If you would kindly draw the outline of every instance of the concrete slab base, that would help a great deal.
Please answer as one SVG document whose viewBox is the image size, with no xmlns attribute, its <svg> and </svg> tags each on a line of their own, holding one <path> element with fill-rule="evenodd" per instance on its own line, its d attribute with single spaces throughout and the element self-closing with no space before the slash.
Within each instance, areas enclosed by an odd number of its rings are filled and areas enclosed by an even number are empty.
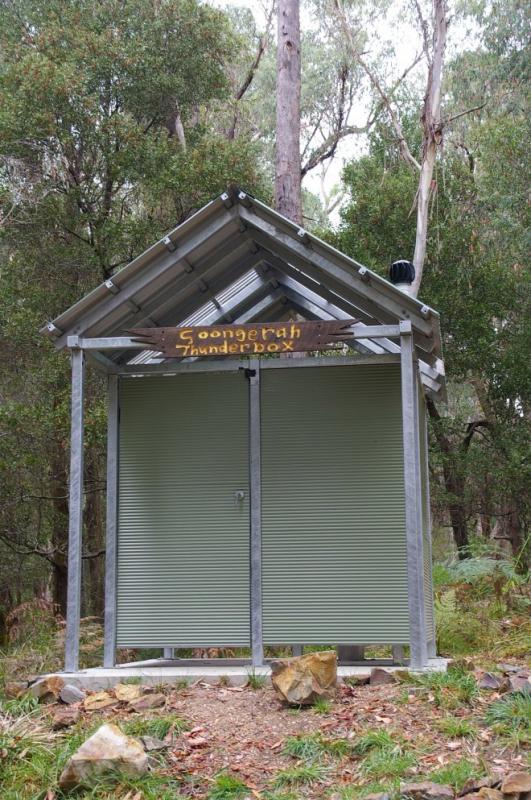
<svg viewBox="0 0 531 800">
<path fill-rule="evenodd" d="M 234 686 L 243 685 L 247 682 L 249 674 L 253 672 L 258 675 L 264 675 L 269 682 L 271 671 L 269 666 L 258 667 L 253 670 L 252 666 L 240 664 L 236 665 L 226 664 L 202 666 L 171 663 L 162 659 L 157 661 L 144 662 L 140 665 L 129 664 L 110 668 L 93 668 L 71 673 L 54 673 L 72 685 L 93 691 L 110 688 L 121 682 L 135 680 L 144 685 L 177 684 L 184 681 L 190 684 L 202 681 L 211 684 L 216 684 L 222 679 Z M 359 676 L 369 676 L 373 665 L 363 666 L 339 665 L 338 670 L 338 681 L 341 682 L 350 677 Z M 428 666 L 421 672 L 434 671 L 445 671 L 449 660 L 442 658 L 429 659 Z M 403 666 L 386 666 L 385 669 L 391 671 L 408 669 Z"/>
</svg>

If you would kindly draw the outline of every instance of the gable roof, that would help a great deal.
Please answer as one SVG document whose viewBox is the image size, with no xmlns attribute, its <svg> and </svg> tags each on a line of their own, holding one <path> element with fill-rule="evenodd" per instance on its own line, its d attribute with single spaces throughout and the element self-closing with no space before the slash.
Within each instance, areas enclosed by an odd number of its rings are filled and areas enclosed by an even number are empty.
<svg viewBox="0 0 531 800">
<path fill-rule="evenodd" d="M 436 311 L 398 289 L 394 285 L 279 214 L 244 191 L 232 188 L 209 203 L 127 265 L 41 329 L 43 333 L 53 336 L 58 349 L 68 346 L 68 336 L 103 337 L 124 335 L 129 328 L 233 322 L 274 321 L 294 312 L 310 319 L 357 319 L 357 326 L 386 324 L 396 325 L 402 320 L 410 320 L 423 384 L 432 397 L 444 395 L 444 367 L 442 361 L 439 316 Z M 164 359 L 149 351 L 140 353 L 128 349 L 113 352 L 115 363 L 157 363 Z M 387 339 L 365 339 L 355 342 L 362 350 L 377 353 L 400 352 L 399 344 Z"/>
</svg>

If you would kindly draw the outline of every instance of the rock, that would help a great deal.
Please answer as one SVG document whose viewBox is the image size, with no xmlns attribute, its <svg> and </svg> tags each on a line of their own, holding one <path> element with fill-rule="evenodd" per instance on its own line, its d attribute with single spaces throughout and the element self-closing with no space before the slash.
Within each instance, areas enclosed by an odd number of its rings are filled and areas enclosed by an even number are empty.
<svg viewBox="0 0 531 800">
<path fill-rule="evenodd" d="M 454 796 L 454 792 L 449 785 L 443 785 L 427 781 L 415 783 L 415 782 L 400 784 L 400 796 L 410 798 L 413 800 L 453 800 Z"/>
<path fill-rule="evenodd" d="M 370 793 L 372 794 L 364 795 L 363 800 L 390 800 L 390 795 L 387 793 Z"/>
<path fill-rule="evenodd" d="M 103 777 L 110 778 L 118 772 L 133 777 L 143 776 L 148 770 L 148 758 L 141 744 L 136 739 L 126 736 L 115 724 L 104 724 L 90 738 L 86 740 L 70 759 L 62 773 L 59 780 L 59 787 L 64 790 L 69 790 L 79 786 L 91 787 Z"/>
<path fill-rule="evenodd" d="M 165 705 L 166 701 L 165 695 L 157 692 L 156 694 L 146 695 L 134 702 L 130 704 L 131 708 L 136 711 L 142 711 L 160 707 Z"/>
<path fill-rule="evenodd" d="M 521 668 L 519 667 L 520 666 L 503 663 L 501 664 L 497 664 L 496 667 L 501 671 L 507 673 L 515 673 L 519 672 Z"/>
<path fill-rule="evenodd" d="M 52 715 L 52 729 L 55 731 L 67 728 L 77 723 L 80 717 L 80 711 L 78 708 L 62 707 L 58 707 Z"/>
<path fill-rule="evenodd" d="M 46 703 L 53 702 L 57 700 L 62 689 L 65 684 L 63 679 L 58 676 L 51 676 L 47 677 L 41 678 L 31 685 L 29 690 L 32 695 L 38 699 L 40 703 Z"/>
<path fill-rule="evenodd" d="M 116 704 L 117 700 L 106 691 L 100 691 L 86 697 L 84 701 L 84 706 L 85 710 L 90 711 L 98 710 Z"/>
<path fill-rule="evenodd" d="M 25 693 L 28 687 L 27 682 L 15 681 L 7 682 L 4 686 L 4 691 L 5 697 L 9 699 L 13 699 L 18 697 Z"/>
<path fill-rule="evenodd" d="M 507 679 L 501 676 L 498 676 L 490 672 L 484 672 L 478 680 L 478 687 L 481 689 L 486 689 L 499 690 L 503 688 L 508 686 Z"/>
<path fill-rule="evenodd" d="M 503 793 L 498 789 L 493 788 L 489 787 L 482 787 L 477 794 L 480 800 L 503 800 Z"/>
<path fill-rule="evenodd" d="M 77 687 L 70 684 L 66 684 L 61 690 L 59 695 L 59 699 L 64 703 L 68 705 L 79 702 L 83 701 L 85 698 L 85 693 Z"/>
<path fill-rule="evenodd" d="M 501 785 L 501 791 L 505 794 L 514 794 L 531 792 L 531 773 L 520 771 L 518 772 L 513 772 L 506 776 Z"/>
<path fill-rule="evenodd" d="M 163 750 L 169 747 L 170 743 L 159 739 L 155 737 L 147 736 L 148 735 L 140 737 L 144 748 L 147 752 Z"/>
<path fill-rule="evenodd" d="M 140 686 L 135 684 L 124 684 L 118 683 L 114 688 L 114 692 L 117 699 L 122 702 L 131 702 L 138 699 L 142 696 L 142 690 Z"/>
<path fill-rule="evenodd" d="M 528 670 L 522 670 L 508 678 L 510 686 L 512 692 L 531 691 L 531 676 Z"/>
<path fill-rule="evenodd" d="M 337 680 L 337 657 L 335 649 L 310 653 L 297 657 L 276 660 L 271 663 L 272 681 L 273 686 L 282 698 L 291 705 L 308 705 L 314 703 L 318 697 L 334 697 Z"/>
<path fill-rule="evenodd" d="M 394 674 L 380 667 L 376 667 L 371 670 L 370 677 L 370 685 L 375 686 L 382 685 L 393 684 L 397 682 Z"/>
<path fill-rule="evenodd" d="M 460 797 L 474 793 L 478 793 L 484 788 L 490 788 L 500 784 L 500 782 L 498 778 L 491 776 L 487 777 L 479 778 L 471 778 L 466 781 L 458 795 Z"/>
</svg>

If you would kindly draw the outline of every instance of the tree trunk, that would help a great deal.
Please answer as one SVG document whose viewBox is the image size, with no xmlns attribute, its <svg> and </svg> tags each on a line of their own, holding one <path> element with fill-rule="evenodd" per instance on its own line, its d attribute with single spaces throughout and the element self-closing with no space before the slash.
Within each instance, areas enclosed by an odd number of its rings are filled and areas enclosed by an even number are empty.
<svg viewBox="0 0 531 800">
<path fill-rule="evenodd" d="M 443 472 L 445 488 L 449 496 L 448 509 L 454 539 L 459 559 L 468 557 L 468 547 L 469 543 L 466 508 L 465 503 L 465 480 L 460 470 L 459 458 L 454 451 L 452 444 L 441 428 L 440 424 L 441 420 L 438 410 L 432 401 L 428 400 L 427 407 L 433 423 L 433 430 L 443 457 Z"/>
<path fill-rule="evenodd" d="M 301 81 L 299 0 L 279 0 L 278 5 L 277 86 L 276 133 L 275 207 L 277 211 L 298 224 L 302 224 L 300 141 L 300 103 Z"/>
<path fill-rule="evenodd" d="M 446 44 L 447 24 L 445 0 L 433 0 L 433 50 L 429 65 L 427 87 L 422 116 L 423 134 L 423 150 L 418 188 L 416 238 L 413 260 L 416 274 L 411 289 L 413 296 L 417 296 L 421 284 L 426 254 L 429 206 L 433 176 L 438 147 L 442 140 L 441 99 L 442 71 Z"/>
</svg>

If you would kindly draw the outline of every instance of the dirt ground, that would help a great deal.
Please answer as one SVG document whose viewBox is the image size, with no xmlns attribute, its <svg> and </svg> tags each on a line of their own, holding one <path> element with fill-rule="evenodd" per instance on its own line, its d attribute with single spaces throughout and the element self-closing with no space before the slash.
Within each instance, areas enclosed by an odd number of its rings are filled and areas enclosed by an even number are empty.
<svg viewBox="0 0 531 800">
<path fill-rule="evenodd" d="M 186 721 L 189 729 L 174 738 L 159 769 L 183 781 L 182 793 L 191 798 L 205 797 L 219 772 L 227 772 L 240 778 L 257 798 L 272 790 L 275 775 L 300 764 L 294 757 L 282 753 L 287 737 L 319 732 L 327 739 L 345 739 L 353 742 L 369 731 L 387 731 L 401 743 L 405 752 L 412 752 L 415 762 L 395 779 L 409 780 L 428 775 L 452 763 L 465 760 L 477 766 L 479 773 L 504 774 L 511 770 L 526 769 L 527 755 L 521 749 L 499 738 L 485 725 L 484 716 L 487 705 L 500 696 L 495 692 L 483 692 L 474 699 L 472 706 L 465 704 L 451 710 L 438 706 L 434 696 L 419 688 L 399 685 L 340 687 L 336 699 L 325 713 L 319 713 L 315 708 L 289 709 L 279 700 L 270 686 L 256 690 L 202 684 L 168 693 L 165 713 L 173 712 Z M 334 792 L 350 785 L 386 784 L 386 777 L 363 774 L 361 757 L 349 755 L 327 759 L 324 776 L 317 782 L 298 785 L 292 797 L 315 798 L 334 796 Z M 449 717 L 468 721 L 474 728 L 474 736 L 450 738 L 439 731 L 439 722 Z M 123 712 L 115 709 L 93 714 L 119 722 Z"/>
</svg>

